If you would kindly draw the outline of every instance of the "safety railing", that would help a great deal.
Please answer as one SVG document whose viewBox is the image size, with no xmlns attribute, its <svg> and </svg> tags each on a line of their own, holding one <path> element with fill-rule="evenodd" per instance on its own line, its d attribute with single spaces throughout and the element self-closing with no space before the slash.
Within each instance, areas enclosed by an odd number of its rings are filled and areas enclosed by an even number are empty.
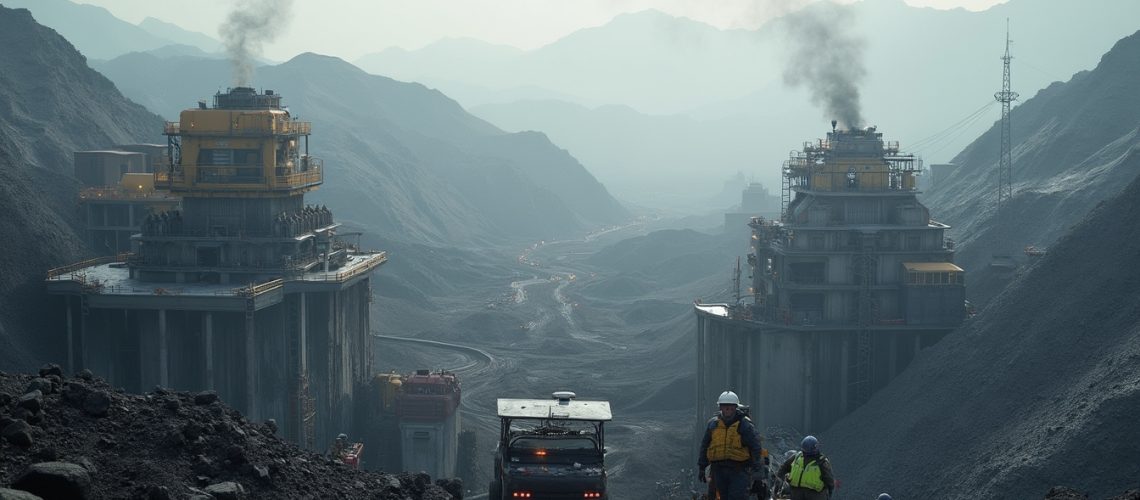
<svg viewBox="0 0 1140 500">
<path fill-rule="evenodd" d="M 334 273 L 311 272 L 304 275 L 299 279 L 305 281 L 330 282 L 343 282 L 359 275 L 367 273 L 387 260 L 386 252 L 380 251 L 369 256 L 361 262 L 357 263 L 350 269 Z"/>
<path fill-rule="evenodd" d="M 179 198 L 164 191 L 134 191 L 118 187 L 89 187 L 81 190 L 79 196 L 83 200 L 147 200 L 162 201 L 164 200 L 177 201 Z"/>
<path fill-rule="evenodd" d="M 286 189 L 295 189 L 323 183 L 323 163 L 320 159 L 308 157 L 302 161 L 306 168 L 302 171 L 280 175 L 266 176 L 262 166 L 237 165 L 180 165 L 178 170 L 171 172 L 155 172 L 154 177 L 156 186 L 161 188 L 186 187 L 193 185 L 202 185 L 214 189 L 248 189 L 252 187 L 264 187 L 277 190 Z M 195 171 L 193 176 L 187 175 L 187 171 Z M 268 180 L 272 181 L 272 185 L 267 185 Z"/>
<path fill-rule="evenodd" d="M 250 284 L 244 287 L 234 288 L 229 291 L 229 294 L 242 297 L 251 298 L 261 294 L 281 288 L 285 281 L 281 279 L 275 279 L 264 283 L 256 284 Z M 226 294 L 223 290 L 215 293 L 218 295 Z"/>
<path fill-rule="evenodd" d="M 193 135 L 212 136 L 256 136 L 279 135 L 311 135 L 311 122 L 297 121 L 283 121 L 276 121 L 271 128 L 253 127 L 241 128 L 237 127 L 215 130 L 207 130 L 195 129 L 192 123 L 189 127 L 183 128 L 180 122 L 166 122 L 164 126 L 164 135 L 181 135 L 188 132 Z"/>
<path fill-rule="evenodd" d="M 133 254 L 127 253 L 123 253 L 118 255 L 97 257 L 80 262 L 52 269 L 47 272 L 47 280 L 56 279 L 64 275 L 73 273 L 84 268 L 100 265 L 121 262 L 125 262 Z"/>
</svg>

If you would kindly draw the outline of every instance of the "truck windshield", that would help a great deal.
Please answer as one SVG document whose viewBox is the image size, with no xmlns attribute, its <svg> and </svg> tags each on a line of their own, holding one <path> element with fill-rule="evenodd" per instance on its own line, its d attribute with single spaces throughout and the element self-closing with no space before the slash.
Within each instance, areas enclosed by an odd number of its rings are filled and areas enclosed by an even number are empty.
<svg viewBox="0 0 1140 500">
<path fill-rule="evenodd" d="M 522 437 L 514 440 L 511 447 L 520 450 L 545 450 L 552 451 L 556 450 L 584 452 L 587 451 L 591 452 L 596 450 L 596 446 L 591 439 L 579 437 L 567 438 L 532 438 Z"/>
</svg>

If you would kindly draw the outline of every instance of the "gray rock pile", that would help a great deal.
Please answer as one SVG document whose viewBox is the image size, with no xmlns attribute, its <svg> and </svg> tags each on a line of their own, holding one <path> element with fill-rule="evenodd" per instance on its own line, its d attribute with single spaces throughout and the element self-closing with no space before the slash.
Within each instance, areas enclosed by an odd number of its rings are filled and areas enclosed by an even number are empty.
<svg viewBox="0 0 1140 500">
<path fill-rule="evenodd" d="M 57 365 L 46 365 L 37 376 L 0 374 L 0 500 L 35 499 L 136 498 L 140 499 L 351 498 L 431 500 L 462 499 L 459 481 L 433 481 L 425 474 L 389 474 L 354 470 L 277 438 L 275 422 L 253 423 L 224 404 L 214 392 L 188 393 L 157 388 L 148 394 L 129 394 L 114 389 L 85 370 L 75 377 L 65 377 Z"/>
</svg>

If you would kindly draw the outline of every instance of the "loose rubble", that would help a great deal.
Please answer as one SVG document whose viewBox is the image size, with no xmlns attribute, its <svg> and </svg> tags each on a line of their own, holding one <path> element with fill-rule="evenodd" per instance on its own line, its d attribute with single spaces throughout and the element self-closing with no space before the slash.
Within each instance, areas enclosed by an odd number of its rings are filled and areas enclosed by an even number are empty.
<svg viewBox="0 0 1140 500">
<path fill-rule="evenodd" d="M 75 377 L 65 377 L 57 365 L 46 365 L 37 376 L 0 373 L 0 500 L 109 498 L 166 499 L 231 499 L 264 498 L 286 499 L 341 498 L 444 500 L 462 499 L 462 485 L 456 480 L 433 481 L 425 474 L 390 474 L 355 470 L 277 438 L 276 422 L 255 423 L 247 421 L 242 414 L 226 406 L 214 392 L 189 393 L 158 388 L 147 394 L 128 394 L 112 388 L 86 370 Z"/>
</svg>

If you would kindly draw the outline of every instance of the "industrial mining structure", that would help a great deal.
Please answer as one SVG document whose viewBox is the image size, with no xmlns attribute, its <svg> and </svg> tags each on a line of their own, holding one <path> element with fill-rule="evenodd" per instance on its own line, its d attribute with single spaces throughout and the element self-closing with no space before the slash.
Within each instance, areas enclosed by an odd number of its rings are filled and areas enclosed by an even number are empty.
<svg viewBox="0 0 1140 500">
<path fill-rule="evenodd" d="M 950 226 L 931 220 L 929 210 L 916 198 L 915 177 L 921 167 L 919 158 L 901 153 L 897 142 L 885 142 L 875 128 L 836 130 L 834 121 L 826 140 L 806 143 L 801 151 L 794 151 L 783 167 L 783 208 L 779 221 L 753 216 L 749 265 L 752 286 L 732 304 L 696 304 L 698 373 L 696 420 L 701 427 L 715 408 L 717 394 L 734 389 L 751 408 L 759 426 L 786 426 L 806 432 L 819 432 L 869 399 L 914 360 L 922 349 L 933 344 L 964 321 L 964 271 L 953 263 L 953 243 L 944 235 Z"/>
<path fill-rule="evenodd" d="M 284 437 L 312 449 L 326 446 L 333 436 L 360 428 L 365 422 L 354 422 L 372 375 L 370 320 L 371 272 L 387 261 L 385 252 L 364 251 L 335 234 L 338 226 L 327 207 L 306 205 L 303 196 L 324 181 L 323 162 L 307 152 L 311 123 L 294 120 L 273 91 L 239 87 L 215 95 L 212 108 L 203 101 L 165 126 L 169 163 L 153 173 L 154 186 L 181 198 L 181 209 L 149 213 L 132 239 L 132 252 L 83 262 L 49 271 L 46 283 L 49 293 L 61 296 L 61 317 L 65 318 L 68 363 L 71 370 L 87 368 L 116 386 L 139 392 L 158 386 L 182 390 L 213 390 L 253 421 L 274 419 L 282 425 Z"/>
<path fill-rule="evenodd" d="M 422 471 L 434 478 L 456 477 L 459 471 L 459 437 L 461 426 L 459 407 L 461 399 L 460 382 L 456 374 L 448 371 L 433 371 L 424 369 L 400 376 L 394 372 L 376 375 L 373 379 L 373 389 L 376 393 L 367 432 L 367 440 L 380 445 L 371 447 L 366 459 L 388 471 Z"/>
</svg>

